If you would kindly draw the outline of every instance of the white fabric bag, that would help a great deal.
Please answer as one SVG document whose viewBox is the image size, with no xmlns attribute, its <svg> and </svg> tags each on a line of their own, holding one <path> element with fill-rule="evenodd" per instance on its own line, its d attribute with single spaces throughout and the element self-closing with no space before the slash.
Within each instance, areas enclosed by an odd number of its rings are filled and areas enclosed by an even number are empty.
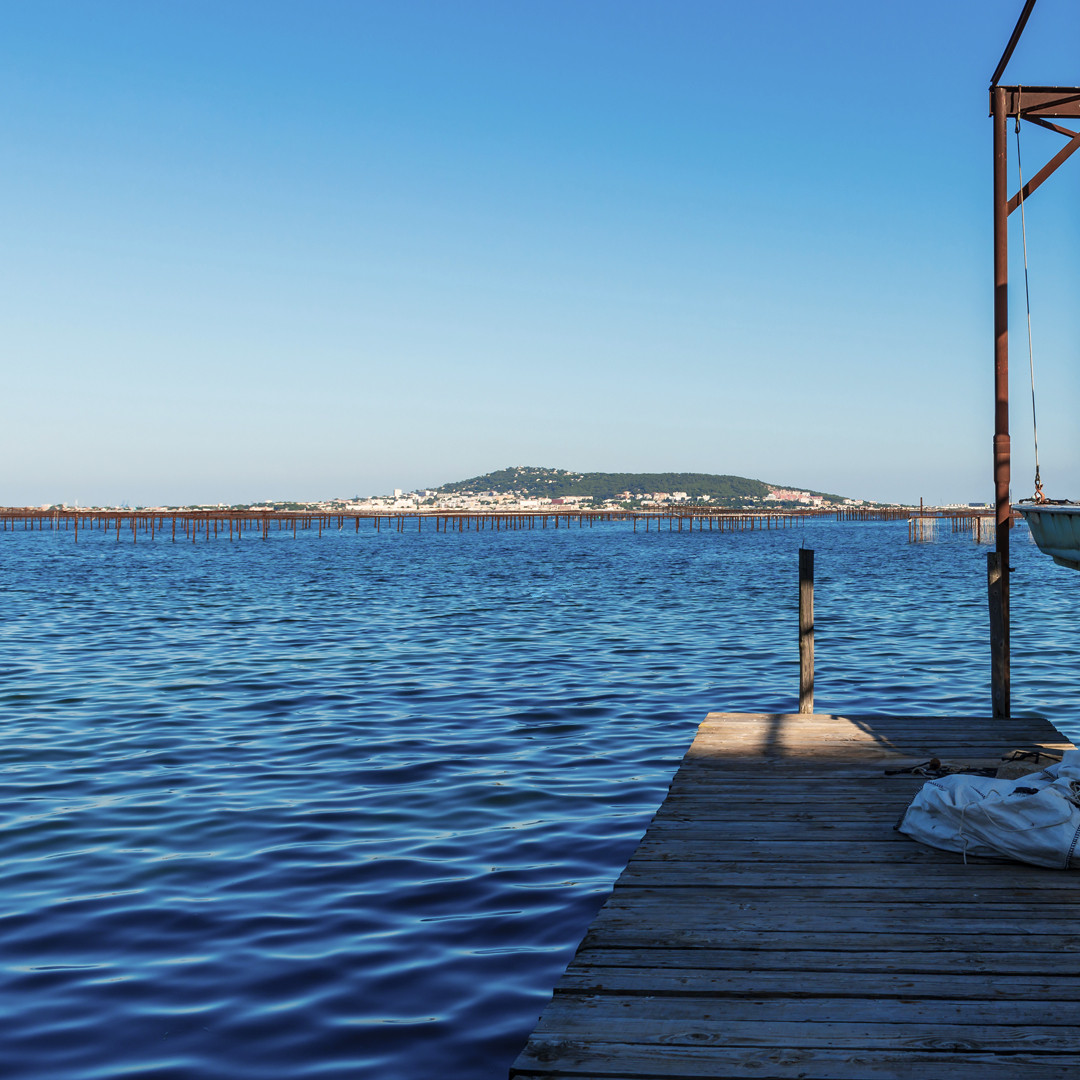
<svg viewBox="0 0 1080 1080">
<path fill-rule="evenodd" d="M 1080 869 L 1080 853 L 1076 852 L 1080 836 L 1080 750 L 1066 751 L 1061 762 L 1019 779 L 998 779 L 957 773 L 926 783 L 910 804 L 897 825 L 898 831 L 929 845 L 978 857 L 999 857 L 1059 869 Z"/>
</svg>

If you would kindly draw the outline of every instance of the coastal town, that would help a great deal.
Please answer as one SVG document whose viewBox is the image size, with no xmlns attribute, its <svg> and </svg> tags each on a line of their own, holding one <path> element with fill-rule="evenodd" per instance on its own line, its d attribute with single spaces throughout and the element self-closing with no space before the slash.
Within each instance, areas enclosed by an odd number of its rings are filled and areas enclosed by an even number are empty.
<svg viewBox="0 0 1080 1080">
<path fill-rule="evenodd" d="M 149 512 L 180 509 L 193 510 L 297 511 L 316 513 L 383 513 L 428 511 L 477 512 L 536 512 L 546 509 L 563 508 L 569 510 L 658 510 L 680 506 L 696 506 L 729 509 L 818 509 L 834 507 L 866 507 L 897 504 L 879 504 L 860 499 L 834 498 L 790 488 L 773 488 L 763 496 L 744 496 L 736 500 L 719 500 L 709 495 L 692 496 L 684 491 L 660 491 L 638 494 L 625 491 L 610 499 L 571 495 L 546 498 L 522 493 L 485 490 L 447 492 L 431 489 L 406 490 L 397 488 L 390 494 L 303 502 L 288 500 L 260 500 L 245 504 L 194 504 L 186 506 L 147 506 L 89 507 L 73 503 L 41 504 L 41 510 L 105 509 L 137 510 Z"/>
<path fill-rule="evenodd" d="M 563 495 L 547 499 L 522 493 L 482 490 L 448 493 L 436 490 L 405 491 L 397 488 L 392 494 L 364 499 L 336 500 L 323 504 L 327 510 L 380 511 L 450 510 L 455 511 L 488 510 L 512 512 L 538 511 L 551 507 L 564 507 L 570 509 L 610 510 L 661 509 L 670 506 L 692 504 L 707 506 L 722 505 L 710 495 L 692 496 L 684 491 L 657 491 L 638 495 L 627 491 L 620 492 L 614 498 L 600 499 L 590 496 Z M 831 504 L 826 497 L 792 489 L 775 488 L 763 496 L 746 496 L 739 500 L 740 508 L 780 506 L 818 508 Z M 843 499 L 838 505 L 860 506 L 866 505 L 863 500 Z"/>
</svg>

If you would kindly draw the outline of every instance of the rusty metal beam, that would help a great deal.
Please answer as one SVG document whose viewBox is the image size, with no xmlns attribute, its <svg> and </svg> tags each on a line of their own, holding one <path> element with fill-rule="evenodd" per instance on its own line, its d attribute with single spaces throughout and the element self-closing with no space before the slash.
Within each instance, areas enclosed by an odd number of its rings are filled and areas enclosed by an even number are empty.
<svg viewBox="0 0 1080 1080">
<path fill-rule="evenodd" d="M 1005 116 L 1012 118 L 1018 116 L 1022 119 L 1049 118 L 1080 118 L 1080 87 L 1018 86 L 998 87 L 991 87 L 990 115 L 993 115 L 993 96 L 998 89 L 1005 92 Z"/>
<path fill-rule="evenodd" d="M 1075 137 L 1079 133 L 1068 128 L 1037 117 L 1025 116 L 1024 119 L 1039 126 L 1056 132 L 1069 138 Z"/>
<path fill-rule="evenodd" d="M 1034 6 L 1036 0 L 1026 0 L 1025 5 L 1017 22 L 1010 38 L 990 81 L 991 88 L 997 85 L 1018 43 Z"/>
<path fill-rule="evenodd" d="M 1019 205 L 1021 194 L 1025 200 L 1066 160 L 1080 147 L 1080 134 L 1077 134 L 1041 169 L 1023 186 L 1022 191 L 1012 196 L 1007 205 L 1007 210 L 1010 215 Z"/>
</svg>

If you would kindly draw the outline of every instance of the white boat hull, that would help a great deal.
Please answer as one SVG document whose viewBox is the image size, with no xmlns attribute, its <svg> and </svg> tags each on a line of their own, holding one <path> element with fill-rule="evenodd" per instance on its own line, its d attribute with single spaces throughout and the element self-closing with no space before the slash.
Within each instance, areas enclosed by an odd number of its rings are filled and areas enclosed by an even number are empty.
<svg viewBox="0 0 1080 1080">
<path fill-rule="evenodd" d="M 1027 521 L 1034 540 L 1041 551 L 1050 556 L 1060 565 L 1080 571 L 1080 504 L 1056 505 L 1022 503 L 1014 505 L 1014 509 L 1023 515 Z"/>
</svg>

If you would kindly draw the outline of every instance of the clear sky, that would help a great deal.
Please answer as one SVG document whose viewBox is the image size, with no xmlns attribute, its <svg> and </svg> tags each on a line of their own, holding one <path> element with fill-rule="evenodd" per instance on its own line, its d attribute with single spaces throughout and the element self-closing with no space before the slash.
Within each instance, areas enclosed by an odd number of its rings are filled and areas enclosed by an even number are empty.
<svg viewBox="0 0 1080 1080">
<path fill-rule="evenodd" d="M 1022 0 L 499 0 L 332 0 L 169 3 L 37 0 L 0 6 L 0 348 L 3 356 L 0 503 L 164 503 L 363 495 L 442 483 L 514 464 L 611 471 L 677 470 L 731 473 L 880 500 L 989 500 L 992 496 L 991 131 L 985 90 Z M 1031 198 L 1027 213 L 1043 475 L 1051 495 L 1080 498 L 1080 157 Z M 1040 0 L 1005 82 L 1080 85 L 1080 6 L 1072 0 Z M 1033 459 L 1018 220 L 1011 239 L 1014 496 L 1030 494 Z M 1064 140 L 1024 131 L 1024 169 L 1030 175 Z"/>
</svg>

